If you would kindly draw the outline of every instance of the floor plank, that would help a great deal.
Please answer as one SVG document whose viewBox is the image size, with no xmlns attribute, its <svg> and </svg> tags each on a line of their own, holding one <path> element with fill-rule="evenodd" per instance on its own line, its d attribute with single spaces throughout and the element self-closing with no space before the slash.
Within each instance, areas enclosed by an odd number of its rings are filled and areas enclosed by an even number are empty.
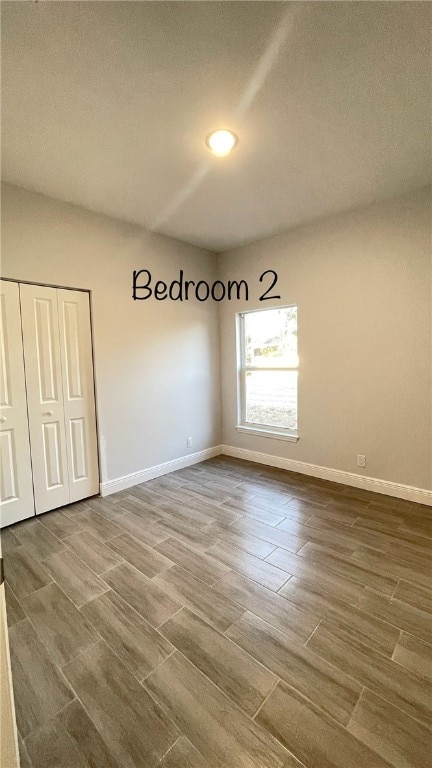
<svg viewBox="0 0 432 768">
<path fill-rule="evenodd" d="M 214 590 L 189 572 L 179 566 L 175 565 L 152 580 L 175 599 L 179 605 L 185 605 L 206 621 L 222 632 L 244 613 L 244 608 L 220 593 Z"/>
<path fill-rule="evenodd" d="M 396 599 L 381 595 L 371 589 L 366 589 L 360 597 L 357 604 L 359 608 L 395 626 L 400 628 L 426 642 L 432 640 L 432 615 L 420 609 Z"/>
<path fill-rule="evenodd" d="M 281 548 L 276 548 L 270 555 L 266 557 L 266 561 L 286 571 L 290 574 L 298 577 L 302 579 L 302 583 L 311 582 L 317 582 L 330 593 L 350 604 L 355 604 L 359 598 L 363 590 L 363 585 L 357 583 L 341 575 L 324 565 L 310 561 L 305 558 Z"/>
<path fill-rule="evenodd" d="M 164 531 L 160 531 L 158 527 L 161 520 L 160 515 L 158 521 L 149 521 L 144 517 L 140 517 L 139 515 L 130 513 L 125 511 L 121 518 L 121 526 L 123 533 L 127 533 L 136 538 L 144 544 L 150 547 L 154 546 L 170 536 L 171 534 Z"/>
<path fill-rule="evenodd" d="M 37 561 L 41 561 L 50 555 L 61 551 L 65 549 L 64 544 L 44 526 L 37 519 L 29 519 L 13 527 L 13 531 L 20 542 L 24 545 L 31 556 Z"/>
<path fill-rule="evenodd" d="M 83 528 L 76 520 L 59 510 L 39 516 L 39 522 L 60 540 L 62 540 L 74 534 L 82 532 Z"/>
<path fill-rule="evenodd" d="M 432 645 L 423 642 L 405 632 L 401 632 L 401 635 L 397 643 L 392 656 L 393 660 L 405 667 L 412 672 L 432 682 Z"/>
<path fill-rule="evenodd" d="M 277 678 L 237 645 L 186 608 L 182 610 L 160 627 L 161 633 L 199 669 L 242 710 L 252 716 L 277 682 Z"/>
<path fill-rule="evenodd" d="M 87 565 L 95 574 L 99 575 L 109 569 L 114 567 L 125 560 L 117 554 L 87 530 L 82 533 L 76 534 L 65 539 L 66 546 L 75 553 L 79 559 Z"/>
<path fill-rule="evenodd" d="M 252 503 L 259 497 L 255 496 L 246 500 L 231 500 L 223 503 L 223 509 L 230 510 L 238 515 L 244 516 L 262 522 L 271 526 L 275 526 L 284 520 L 284 515 L 280 508 L 270 500 L 263 499 L 261 503 Z M 279 511 L 274 511 L 276 506 Z"/>
<path fill-rule="evenodd" d="M 392 705 L 372 692 L 365 689 L 356 708 L 348 727 L 350 732 L 397 768 L 428 768 L 430 762 L 432 739 L 430 731 L 407 715 L 401 713 Z"/>
<path fill-rule="evenodd" d="M 92 497 L 88 502 L 89 507 L 103 517 L 115 521 L 122 516 L 124 512 L 123 508 L 109 498 Z"/>
<path fill-rule="evenodd" d="M 172 561 L 160 554 L 152 548 L 143 543 L 128 533 L 124 533 L 109 542 L 109 548 L 111 549 L 136 568 L 150 578 L 160 573 L 173 565 Z"/>
<path fill-rule="evenodd" d="M 154 509 L 166 502 L 166 497 L 162 496 L 154 491 L 152 491 L 148 483 L 142 483 L 144 484 L 139 484 L 128 489 L 121 495 L 130 495 L 146 503 L 150 508 Z"/>
<path fill-rule="evenodd" d="M 51 658 L 44 645 L 37 635 L 29 620 L 26 619 L 11 627 L 9 631 L 10 650 L 17 723 L 21 736 L 25 737 L 33 730 L 50 719 L 75 696 Z"/>
<path fill-rule="evenodd" d="M 78 699 L 75 699 L 62 710 L 55 720 L 61 723 L 69 738 L 85 761 L 86 767 L 91 768 L 121 768 L 120 764 L 116 760 L 82 706 Z"/>
<path fill-rule="evenodd" d="M 99 637 L 90 624 L 85 620 L 72 601 L 68 599 L 59 587 L 53 583 L 41 589 L 22 600 L 22 607 L 54 660 L 62 666 L 98 641 Z"/>
<path fill-rule="evenodd" d="M 9 628 L 26 617 L 20 604 L 8 583 L 5 581 L 5 592 L 6 608 L 7 624 Z"/>
<path fill-rule="evenodd" d="M 306 641 L 319 622 L 321 617 L 307 612 L 286 600 L 281 596 L 263 587 L 259 584 L 235 572 L 232 572 L 215 584 L 215 589 L 245 608 L 251 611 L 274 627 L 281 630 L 302 643 Z"/>
<path fill-rule="evenodd" d="M 222 562 L 228 567 L 257 582 L 263 586 L 275 592 L 287 582 L 290 577 L 288 573 L 259 558 L 253 556 L 244 551 L 239 549 L 228 543 L 222 542 L 211 547 L 208 551 L 208 555 Z"/>
<path fill-rule="evenodd" d="M 33 768 L 87 768 L 87 764 L 74 745 L 63 727 L 57 720 L 52 720 L 33 731 L 26 740 L 26 746 Z"/>
<path fill-rule="evenodd" d="M 281 745 L 236 707 L 214 684 L 183 656 L 176 652 L 146 679 L 145 684 L 179 728 L 197 748 L 212 766 L 236 766 L 240 768 L 300 768 L 300 764 L 285 751 Z"/>
<path fill-rule="evenodd" d="M 393 596 L 393 597 L 428 613 L 432 613 L 432 589 L 425 586 L 417 585 L 401 579 L 398 584 Z"/>
<path fill-rule="evenodd" d="M 419 585 L 423 587 L 430 588 L 431 577 L 430 572 L 430 563 L 428 572 L 424 573 L 417 565 L 415 558 L 409 562 L 405 562 L 399 557 L 389 555 L 385 556 L 380 552 L 374 550 L 363 546 L 359 542 L 358 546 L 352 554 L 353 560 L 372 567 L 387 575 L 391 576 L 397 579 L 402 579 Z"/>
<path fill-rule="evenodd" d="M 182 735 L 169 751 L 162 760 L 159 768 L 207 768 L 209 765 L 195 747 Z"/>
<path fill-rule="evenodd" d="M 73 503 L 67 505 L 62 508 L 62 512 L 71 518 L 80 513 L 86 511 L 90 511 L 90 508 L 88 504 L 88 500 L 85 500 Z"/>
<path fill-rule="evenodd" d="M 45 586 L 51 582 L 52 578 L 44 566 L 31 556 L 26 547 L 17 547 L 10 552 L 5 559 L 4 570 L 6 579 L 10 585 L 17 598 L 20 599 Z"/>
<path fill-rule="evenodd" d="M 344 673 L 340 671 L 300 644 L 294 644 L 291 639 L 248 611 L 226 631 L 226 635 L 234 641 L 279 677 L 313 701 L 338 721 L 346 725 L 348 721 L 361 692 L 361 685 Z"/>
<path fill-rule="evenodd" d="M 144 765 L 149 768 L 154 768 L 177 739 L 180 734 L 172 722 L 106 644 L 102 641 L 64 667 L 64 673 L 102 737 L 110 752 L 121 766 L 125 765 L 140 768 Z"/>
<path fill-rule="evenodd" d="M 165 511 L 174 517 L 181 520 L 193 522 L 198 526 L 206 525 L 212 522 L 217 518 L 212 515 L 216 511 L 216 507 L 195 498 L 187 494 L 183 490 L 175 493 L 171 491 L 164 499 L 164 503 L 158 507 L 163 512 Z M 187 499 L 187 514 L 183 505 Z"/>
<path fill-rule="evenodd" d="M 333 537 L 337 541 L 348 548 L 354 549 L 360 544 L 369 547 L 378 551 L 386 551 L 388 544 L 386 538 L 378 533 L 373 532 L 358 528 L 356 530 L 343 524 L 338 523 L 332 520 L 315 517 L 309 520 L 305 525 L 303 529 L 304 535 L 312 541 L 320 539 L 326 537 L 328 541 Z"/>
<path fill-rule="evenodd" d="M 238 532 L 234 530 L 229 526 L 220 522 L 216 522 L 204 527 L 202 531 L 209 534 L 214 538 L 212 544 L 208 545 L 216 544 L 217 540 L 226 542 L 235 546 L 256 557 L 263 559 L 275 550 L 275 546 L 264 541 L 245 532 Z"/>
<path fill-rule="evenodd" d="M 388 763 L 359 741 L 346 730 L 299 693 L 281 681 L 267 700 L 257 716 L 257 721 L 264 727 L 309 768 L 372 768 L 388 768 Z"/>
<path fill-rule="evenodd" d="M 247 517 L 244 517 L 233 524 L 233 529 L 247 532 L 273 545 L 285 548 L 293 552 L 297 552 L 307 541 L 306 538 L 290 531 L 286 531 L 280 526 L 274 527 Z"/>
<path fill-rule="evenodd" d="M 99 634 L 135 676 L 140 680 L 156 667 L 174 650 L 173 646 L 118 595 L 111 590 L 88 603 L 81 609 L 81 613 L 95 628 Z"/>
<path fill-rule="evenodd" d="M 308 641 L 307 646 L 316 653 L 341 670 L 345 672 L 407 714 L 425 724 L 430 724 L 432 713 L 432 685 L 427 681 L 415 675 L 390 659 L 369 647 L 351 638 L 349 643 L 342 639 L 337 627 L 323 621 Z"/>
<path fill-rule="evenodd" d="M 17 536 L 14 533 L 11 527 L 1 529 L 1 543 L 3 556 L 8 553 L 15 548 L 22 545 Z"/>
<path fill-rule="evenodd" d="M 154 627 L 158 626 L 169 618 L 181 608 L 181 604 L 177 602 L 155 583 L 150 580 L 137 570 L 128 564 L 124 563 L 105 573 L 103 577 L 105 582 L 136 611 Z"/>
<path fill-rule="evenodd" d="M 123 533 L 123 529 L 115 522 L 104 517 L 98 513 L 90 509 L 89 511 L 81 512 L 73 517 L 82 525 L 82 527 L 89 531 L 98 539 L 102 542 L 104 542 Z"/>
<path fill-rule="evenodd" d="M 218 494 L 219 499 L 222 503 L 227 500 L 234 499 L 249 499 L 252 495 L 247 490 L 243 489 L 238 480 L 230 481 L 230 478 L 212 475 L 207 476 L 214 478 L 206 482 L 206 487 Z M 228 494 L 229 498 L 224 498 L 224 494 Z"/>
<path fill-rule="evenodd" d="M 183 542 L 173 538 L 163 542 L 155 547 L 156 550 L 174 562 L 192 573 L 206 583 L 212 585 L 230 571 L 228 567 L 203 553 L 199 552 Z"/>
<path fill-rule="evenodd" d="M 332 573 L 336 574 L 342 578 L 362 585 L 366 587 L 370 587 L 384 594 L 393 595 L 397 584 L 397 579 L 387 576 L 379 571 L 369 567 L 360 563 L 354 562 L 352 558 L 346 558 L 341 555 L 334 554 L 330 550 L 312 542 L 309 542 L 297 553 L 308 562 L 315 563 L 324 567 Z"/>
<path fill-rule="evenodd" d="M 210 526 L 206 526 L 201 530 L 187 523 L 181 522 L 167 514 L 166 518 L 153 526 L 152 531 L 157 531 L 164 539 L 171 538 L 175 538 L 183 542 L 200 551 L 204 551 L 217 542 L 217 539 L 206 529 Z M 211 523 L 210 525 L 222 525 L 222 523 Z"/>
<path fill-rule="evenodd" d="M 125 511 L 132 516 L 138 518 L 137 522 L 139 521 L 143 523 L 148 527 L 153 523 L 163 519 L 163 516 L 157 508 L 139 499 L 132 495 L 126 495 L 120 499 L 122 500 L 115 501 L 121 511 Z M 123 517 L 121 523 L 123 526 Z"/>
<path fill-rule="evenodd" d="M 385 654 L 391 656 L 399 636 L 399 630 L 395 627 L 367 612 L 349 604 L 336 597 L 317 581 L 312 582 L 293 577 L 279 592 L 285 599 L 323 618 L 328 617 L 337 623 L 339 632 L 349 639 L 352 637 L 358 639 Z"/>
<path fill-rule="evenodd" d="M 53 578 L 65 593 L 74 603 L 79 608 L 90 600 L 106 591 L 106 586 L 102 580 L 95 574 L 70 550 L 65 550 L 64 552 L 52 555 L 43 562 L 45 566 Z"/>
</svg>

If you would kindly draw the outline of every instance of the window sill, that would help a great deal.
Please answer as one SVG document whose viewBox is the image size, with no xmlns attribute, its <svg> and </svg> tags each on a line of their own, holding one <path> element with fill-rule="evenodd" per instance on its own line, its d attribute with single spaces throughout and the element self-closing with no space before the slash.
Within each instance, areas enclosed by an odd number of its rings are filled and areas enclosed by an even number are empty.
<svg viewBox="0 0 432 768">
<path fill-rule="evenodd" d="M 236 428 L 237 431 L 249 434 L 292 442 L 296 442 L 299 440 L 299 436 L 294 433 L 285 433 L 257 427 L 251 427 L 243 425 L 237 425 Z"/>
</svg>

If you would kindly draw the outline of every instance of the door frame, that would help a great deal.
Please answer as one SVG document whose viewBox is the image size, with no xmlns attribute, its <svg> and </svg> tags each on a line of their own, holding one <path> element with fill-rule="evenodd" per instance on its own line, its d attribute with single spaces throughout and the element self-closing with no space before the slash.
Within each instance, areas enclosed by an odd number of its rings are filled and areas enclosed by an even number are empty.
<svg viewBox="0 0 432 768">
<path fill-rule="evenodd" d="M 9 634 L 7 620 L 7 609 L 1 545 L 1 530 L 0 533 L 0 679 L 1 683 L 0 688 L 0 731 L 2 746 L 2 750 L 10 761 L 10 768 L 19 768 L 20 764 L 18 744 L 18 735 L 16 721 L 16 714 L 10 657 Z"/>
</svg>

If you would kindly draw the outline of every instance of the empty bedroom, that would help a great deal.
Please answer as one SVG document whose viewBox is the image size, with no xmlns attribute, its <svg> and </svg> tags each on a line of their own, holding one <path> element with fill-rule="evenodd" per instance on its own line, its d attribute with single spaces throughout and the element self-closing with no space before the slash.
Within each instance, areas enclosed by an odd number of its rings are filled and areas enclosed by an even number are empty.
<svg viewBox="0 0 432 768">
<path fill-rule="evenodd" d="M 2 144 L 0 303 L 0 683 L 0 768 L 428 768 L 432 751 L 432 559 L 431 2 L 348 2 L 48 0 L 1 1 Z"/>
</svg>

